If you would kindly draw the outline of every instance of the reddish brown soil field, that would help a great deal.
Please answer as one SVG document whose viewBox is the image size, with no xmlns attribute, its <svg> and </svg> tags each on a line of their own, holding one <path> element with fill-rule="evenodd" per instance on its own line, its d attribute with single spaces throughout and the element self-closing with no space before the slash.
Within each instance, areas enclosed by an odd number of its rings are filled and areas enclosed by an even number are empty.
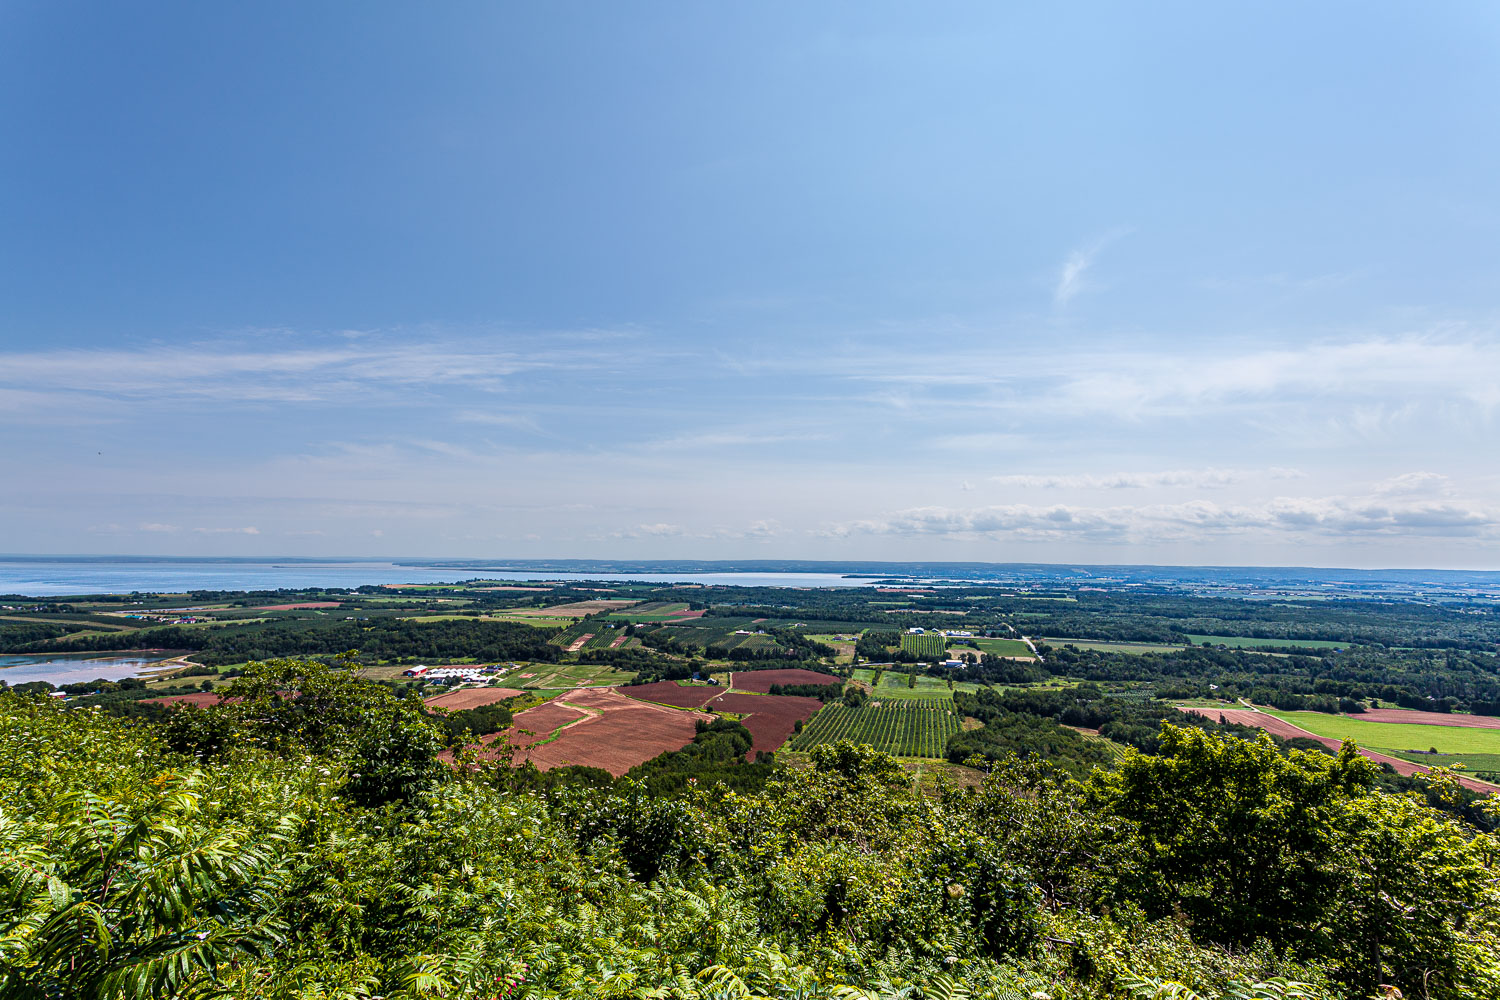
<svg viewBox="0 0 1500 1000">
<path fill-rule="evenodd" d="M 775 751 L 793 734 L 796 721 L 810 719 L 823 705 L 815 698 L 791 696 L 758 695 L 729 692 L 712 702 L 709 707 L 716 711 L 746 714 L 742 722 L 752 735 L 753 743 L 748 757 L 752 759 L 756 751 Z"/>
<path fill-rule="evenodd" d="M 543 770 L 558 766 L 577 765 L 603 768 L 618 776 L 664 752 L 677 750 L 691 741 L 696 732 L 696 722 L 706 716 L 699 713 L 652 705 L 625 697 L 612 688 L 598 688 L 560 696 L 569 702 L 593 709 L 595 713 L 563 730 L 556 739 L 526 749 L 517 754 L 517 763 L 526 758 Z"/>
<path fill-rule="evenodd" d="M 700 609 L 698 610 L 685 611 L 674 614 L 670 619 L 665 619 L 668 624 L 702 617 L 707 611 Z"/>
<path fill-rule="evenodd" d="M 1500 717 L 1440 713 L 1398 709 L 1374 709 L 1348 717 L 1355 719 L 1374 722 L 1423 724 L 1473 728 L 1489 728 L 1500 729 Z"/>
<path fill-rule="evenodd" d="M 1315 736 L 1299 727 L 1270 715 L 1248 709 L 1210 709 L 1180 708 L 1183 712 L 1195 712 L 1217 722 L 1221 717 L 1227 722 L 1263 729 L 1282 738 L 1305 737 L 1316 739 L 1337 750 L 1341 741 Z"/>
<path fill-rule="evenodd" d="M 592 599 L 588 600 L 561 604 L 542 609 L 538 613 L 561 617 L 572 616 L 579 617 L 600 612 L 618 611 L 642 603 L 637 599 Z"/>
<path fill-rule="evenodd" d="M 700 708 L 708 702 L 724 693 L 726 689 L 720 686 L 680 686 L 670 680 L 643 685 L 625 686 L 617 689 L 623 694 L 633 699 L 688 708 Z"/>
<path fill-rule="evenodd" d="M 513 732 L 511 742 L 520 745 L 533 743 L 539 740 L 545 739 L 562 726 L 578 722 L 588 717 L 588 713 L 582 709 L 568 707 L 555 701 L 525 710 L 514 717 L 514 726 L 515 730 L 524 729 L 531 731 L 532 735 L 528 736 Z"/>
<path fill-rule="evenodd" d="M 341 602 L 306 602 L 302 603 L 292 603 L 257 607 L 253 610 L 280 610 L 278 611 L 305 609 L 331 609 L 341 607 Z"/>
<path fill-rule="evenodd" d="M 566 652 L 572 653 L 582 649 L 585 644 L 594 637 L 594 633 L 586 633 L 580 636 L 567 647 Z"/>
<path fill-rule="evenodd" d="M 1341 748 L 1341 740 L 1318 736 L 1287 722 L 1264 713 L 1245 709 L 1233 710 L 1199 709 L 1180 707 L 1183 712 L 1197 712 L 1215 720 L 1222 714 L 1225 721 L 1260 728 L 1284 738 L 1303 737 L 1313 739 L 1334 750 Z M 1396 773 L 1408 776 L 1429 771 L 1428 767 L 1359 747 L 1359 752 L 1364 756 L 1379 763 L 1390 764 Z M 1474 791 L 1492 793 L 1497 790 L 1497 786 L 1467 778 L 1460 777 L 1459 781 L 1461 785 Z M 1441 713 L 1407 713 L 1412 714 L 1437 715 Z M 1364 718 L 1375 713 L 1367 713 L 1358 717 Z M 1371 721 L 1394 721 L 1373 718 Z"/>
<path fill-rule="evenodd" d="M 424 699 L 424 704 L 431 708 L 439 708 L 455 711 L 474 708 L 495 703 L 525 693 L 518 689 L 502 688 L 477 688 L 459 690 Z"/>
<path fill-rule="evenodd" d="M 781 669 L 777 670 L 745 671 L 733 672 L 730 687 L 739 690 L 768 693 L 772 685 L 801 685 L 810 684 L 822 686 L 842 683 L 842 679 L 832 675 L 801 669 Z"/>
<path fill-rule="evenodd" d="M 165 705 L 182 704 L 190 704 L 200 706 L 215 705 L 219 703 L 219 697 L 216 693 L 208 692 L 198 692 L 194 693 L 174 695 L 144 700 L 148 702 Z"/>
</svg>

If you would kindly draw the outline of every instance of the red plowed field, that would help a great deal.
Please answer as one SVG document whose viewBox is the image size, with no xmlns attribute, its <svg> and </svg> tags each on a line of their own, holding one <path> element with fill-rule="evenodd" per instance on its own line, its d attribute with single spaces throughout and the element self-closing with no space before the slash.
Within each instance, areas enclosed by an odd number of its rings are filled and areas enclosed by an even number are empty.
<svg viewBox="0 0 1500 1000">
<path fill-rule="evenodd" d="M 216 693 L 208 692 L 198 692 L 194 693 L 174 695 L 144 700 L 150 702 L 164 705 L 189 704 L 200 706 L 218 705 L 219 697 Z"/>
<path fill-rule="evenodd" d="M 732 673 L 730 686 L 734 689 L 767 693 L 772 685 L 802 685 L 809 684 L 823 686 L 842 683 L 842 679 L 832 675 L 801 669 L 781 669 L 777 670 L 743 671 Z"/>
<path fill-rule="evenodd" d="M 682 686 L 670 681 L 665 681 L 642 685 L 626 686 L 617 689 L 623 694 L 638 700 L 689 708 L 700 708 L 712 699 L 726 692 L 723 686 Z"/>
<path fill-rule="evenodd" d="M 1340 745 L 1340 741 L 1316 736 L 1297 726 L 1267 714 L 1247 709 L 1207 709 L 1179 708 L 1185 712 L 1196 712 L 1214 721 L 1218 721 L 1222 717 L 1226 722 L 1260 728 L 1283 738 L 1308 737 L 1315 739 L 1336 750 Z"/>
<path fill-rule="evenodd" d="M 587 712 L 580 708 L 571 708 L 554 701 L 524 711 L 515 716 L 511 742 L 517 745 L 527 745 L 549 737 L 552 733 L 563 726 L 580 721 L 588 716 Z M 528 729 L 533 735 L 523 735 L 514 730 Z"/>
<path fill-rule="evenodd" d="M 453 711 L 475 708 L 505 700 L 523 694 L 522 690 L 506 688 L 477 688 L 459 690 L 424 699 L 424 704 L 431 708 L 440 708 Z"/>
<path fill-rule="evenodd" d="M 753 740 L 752 749 L 747 756 L 752 758 L 757 751 L 775 751 L 793 734 L 796 721 L 810 719 L 823 705 L 815 698 L 793 696 L 744 694 L 729 692 L 712 702 L 710 706 L 713 710 L 748 715 L 741 722 L 751 733 Z"/>
<path fill-rule="evenodd" d="M 1180 707 L 1183 712 L 1198 712 L 1216 721 L 1222 715 L 1225 721 L 1260 728 L 1283 738 L 1303 737 L 1313 739 L 1336 751 L 1341 747 L 1342 741 L 1333 738 L 1317 736 L 1293 724 L 1264 713 L 1245 709 L 1234 710 L 1200 709 Z M 1408 776 L 1429 771 L 1428 767 L 1359 747 L 1360 754 L 1378 763 L 1390 764 L 1396 773 Z M 1496 786 L 1462 777 L 1458 780 L 1463 786 L 1475 791 L 1490 793 L 1496 791 Z M 1370 721 L 1394 721 L 1382 719 L 1373 719 Z M 1366 713 L 1362 718 L 1374 713 Z"/>
<path fill-rule="evenodd" d="M 628 698 L 608 687 L 562 695 L 570 702 L 593 709 L 596 713 L 564 729 L 556 739 L 527 748 L 517 754 L 517 763 L 526 758 L 543 770 L 558 766 L 577 765 L 603 768 L 618 776 L 662 753 L 679 749 L 691 741 L 696 732 L 696 721 L 706 717 L 699 713 L 658 706 Z"/>
<path fill-rule="evenodd" d="M 1373 722 L 1423 724 L 1475 728 L 1489 728 L 1500 729 L 1500 717 L 1466 715 L 1398 709 L 1374 709 L 1349 717 L 1356 719 Z"/>
</svg>

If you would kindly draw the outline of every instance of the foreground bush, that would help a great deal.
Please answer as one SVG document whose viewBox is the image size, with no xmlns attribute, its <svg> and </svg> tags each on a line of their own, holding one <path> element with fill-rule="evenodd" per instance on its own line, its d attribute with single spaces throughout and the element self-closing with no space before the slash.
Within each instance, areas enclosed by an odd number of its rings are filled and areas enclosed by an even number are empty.
<svg viewBox="0 0 1500 1000">
<path fill-rule="evenodd" d="M 527 782 L 521 773 L 489 768 L 428 770 L 420 759 L 345 724 L 367 696 L 374 729 L 397 733 L 413 719 L 352 677 L 330 677 L 325 709 L 290 704 L 290 682 L 323 683 L 284 664 L 252 678 L 239 708 L 190 720 L 216 737 L 194 750 L 179 724 L 131 723 L 0 693 L 0 818 L 0 997 L 476 998 L 718 997 L 834 998 L 887 997 L 1366 997 L 1388 982 L 1413 997 L 1500 997 L 1496 842 L 1415 800 L 1369 791 L 1359 761 L 1298 755 L 1192 731 L 1164 729 L 1160 756 L 1131 756 L 1116 773 L 1081 783 L 1036 761 L 1001 761 L 978 788 L 921 795 L 891 758 L 847 743 L 816 748 L 805 768 L 778 766 L 760 791 L 689 790 L 663 799 L 640 783 Z M 370 794 L 370 761 L 391 761 L 396 779 Z"/>
</svg>

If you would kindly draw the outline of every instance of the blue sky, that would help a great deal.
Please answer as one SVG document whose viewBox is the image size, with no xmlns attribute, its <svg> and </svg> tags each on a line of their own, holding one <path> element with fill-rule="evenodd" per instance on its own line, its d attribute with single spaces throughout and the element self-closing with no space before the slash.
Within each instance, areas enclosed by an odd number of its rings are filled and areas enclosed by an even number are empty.
<svg viewBox="0 0 1500 1000">
<path fill-rule="evenodd" d="M 958 4 L 13 4 L 0 10 L 0 552 L 158 554 L 892 558 L 1500 568 L 1500 267 L 1500 9 L 1488 4 Z"/>
</svg>

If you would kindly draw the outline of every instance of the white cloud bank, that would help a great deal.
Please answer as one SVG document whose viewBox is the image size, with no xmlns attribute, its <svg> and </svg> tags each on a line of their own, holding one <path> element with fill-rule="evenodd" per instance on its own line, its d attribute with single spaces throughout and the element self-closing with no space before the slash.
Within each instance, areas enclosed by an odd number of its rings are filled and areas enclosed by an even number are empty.
<svg viewBox="0 0 1500 1000">
<path fill-rule="evenodd" d="M 1227 487 L 1243 481 L 1250 475 L 1238 470 L 1208 468 L 1199 470 L 1172 470 L 1143 473 L 1122 472 L 1109 474 L 1068 474 L 1050 475 L 1012 474 L 992 476 L 989 481 L 1003 487 L 1034 489 L 1109 489 L 1186 488 L 1211 489 Z"/>
<path fill-rule="evenodd" d="M 1281 497 L 1257 503 L 1222 504 L 1201 500 L 1172 504 L 1098 506 L 1010 504 L 968 508 L 933 506 L 907 508 L 878 518 L 838 523 L 822 532 L 841 538 L 860 534 L 924 536 L 947 535 L 1035 541 L 1083 540 L 1106 543 L 1137 544 L 1201 540 L 1215 536 L 1256 534 L 1278 536 L 1316 535 L 1330 537 L 1463 537 L 1487 540 L 1500 539 L 1500 506 L 1449 499 L 1394 499 L 1382 496 L 1330 497 Z"/>
</svg>

